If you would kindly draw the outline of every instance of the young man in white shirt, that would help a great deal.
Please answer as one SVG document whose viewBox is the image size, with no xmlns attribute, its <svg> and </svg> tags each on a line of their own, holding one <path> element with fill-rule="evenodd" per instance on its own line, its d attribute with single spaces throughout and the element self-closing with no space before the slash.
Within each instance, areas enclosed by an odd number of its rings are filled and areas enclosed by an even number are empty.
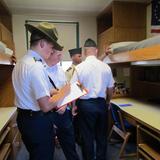
<svg viewBox="0 0 160 160">
<path fill-rule="evenodd" d="M 59 93 L 53 96 L 50 96 L 50 89 L 49 82 L 47 73 L 45 68 L 47 60 L 53 51 L 53 49 L 62 51 L 63 47 L 57 43 L 58 37 L 56 29 L 52 23 L 42 22 L 37 27 L 26 23 L 26 29 L 31 32 L 30 45 L 30 49 L 24 57 L 18 61 L 14 68 L 12 76 L 13 85 L 15 93 L 15 105 L 18 109 L 18 113 L 17 120 L 18 127 L 22 136 L 22 139 L 29 153 L 29 160 L 53 160 L 54 150 L 53 138 L 54 134 L 53 119 L 53 113 L 56 108 L 58 101 L 64 98 L 70 91 L 70 85 L 66 84 L 59 92 Z"/>
<path fill-rule="evenodd" d="M 77 81 L 78 81 L 89 91 L 87 95 L 81 97 L 77 102 L 78 112 L 78 116 L 80 131 L 82 138 L 82 151 L 84 160 L 91 160 L 95 159 L 100 160 L 106 160 L 107 142 L 107 120 L 108 106 L 110 102 L 112 95 L 114 85 L 114 81 L 110 67 L 108 65 L 97 59 L 97 53 L 98 51 L 96 43 L 91 39 L 87 39 L 84 45 L 84 53 L 86 57 L 85 61 L 76 66 L 76 71 L 71 79 L 71 83 Z M 94 139 L 96 143 L 96 154 L 94 151 Z"/>
<path fill-rule="evenodd" d="M 67 160 L 79 160 L 78 153 L 77 155 L 75 141 L 74 132 L 71 115 L 71 110 L 66 105 L 61 108 L 56 112 L 53 113 L 54 119 L 54 123 L 57 128 L 56 130 L 57 136 L 64 153 Z M 50 57 L 47 61 L 48 67 L 47 66 L 47 70 L 51 84 L 50 82 L 50 85 L 54 86 L 53 94 L 57 94 L 62 87 L 65 86 L 66 83 L 68 83 L 66 78 L 65 73 L 62 68 L 62 67 L 57 64 L 61 60 L 62 52 L 60 51 L 54 50 Z"/>
</svg>

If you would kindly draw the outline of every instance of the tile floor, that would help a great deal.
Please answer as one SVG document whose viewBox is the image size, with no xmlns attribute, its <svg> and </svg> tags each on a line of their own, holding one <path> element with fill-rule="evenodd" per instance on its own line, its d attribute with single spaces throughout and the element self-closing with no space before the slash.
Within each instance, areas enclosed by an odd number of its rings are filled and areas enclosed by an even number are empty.
<svg viewBox="0 0 160 160">
<path fill-rule="evenodd" d="M 119 160 L 118 155 L 120 147 L 120 144 L 115 144 L 117 145 L 108 145 L 108 156 L 107 154 L 108 160 Z M 28 154 L 26 150 L 24 145 L 23 144 L 20 150 L 16 160 L 28 160 L 29 158 L 28 159 Z M 54 160 L 66 160 L 64 156 L 63 151 L 60 149 L 56 148 L 54 158 Z M 134 145 L 130 143 L 127 148 L 128 153 L 129 151 L 130 150 L 135 150 L 135 145 Z M 82 160 L 81 150 L 79 146 L 77 144 L 77 150 L 80 157 L 80 160 Z M 136 157 L 131 157 L 130 158 L 126 158 L 123 160 L 136 160 Z"/>
</svg>

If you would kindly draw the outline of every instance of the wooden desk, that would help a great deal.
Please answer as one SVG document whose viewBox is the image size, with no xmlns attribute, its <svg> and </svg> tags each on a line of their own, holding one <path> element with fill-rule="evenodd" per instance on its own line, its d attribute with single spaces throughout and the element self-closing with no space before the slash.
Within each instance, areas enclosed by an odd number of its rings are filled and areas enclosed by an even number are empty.
<svg viewBox="0 0 160 160">
<path fill-rule="evenodd" d="M 125 104 L 130 104 L 133 106 L 120 107 L 120 108 L 124 113 L 132 118 L 138 123 L 145 125 L 146 125 L 152 129 L 160 133 L 160 106 L 152 105 L 148 103 L 139 101 L 134 99 L 128 98 L 116 98 L 118 99 L 113 99 L 112 102 L 118 105 Z"/>
<path fill-rule="evenodd" d="M 0 108 L 0 134 L 1 132 L 6 125 L 7 125 L 9 121 L 15 113 L 16 111 L 16 107 L 3 107 L 5 108 Z"/>
<path fill-rule="evenodd" d="M 151 159 L 160 160 L 160 106 L 158 105 L 148 104 L 150 103 L 140 101 L 130 98 L 116 98 L 118 99 L 114 99 L 111 101 L 119 106 L 121 110 L 124 117 L 125 118 L 134 125 L 137 126 L 137 143 L 138 159 L 141 158 L 143 158 L 149 160 Z M 131 106 L 120 107 L 123 104 L 130 104 Z"/>
</svg>

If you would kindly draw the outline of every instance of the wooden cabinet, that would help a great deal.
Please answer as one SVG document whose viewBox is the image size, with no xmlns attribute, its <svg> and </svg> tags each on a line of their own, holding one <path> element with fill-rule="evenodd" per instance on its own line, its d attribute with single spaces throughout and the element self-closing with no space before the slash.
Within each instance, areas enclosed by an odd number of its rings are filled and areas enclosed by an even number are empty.
<svg viewBox="0 0 160 160">
<path fill-rule="evenodd" d="M 0 24 L 0 41 L 1 41 L 7 45 L 7 47 L 13 50 L 14 48 L 13 37 L 11 32 L 1 23 Z"/>
<path fill-rule="evenodd" d="M 11 128 L 11 129 L 8 135 L 8 141 L 11 142 L 11 149 L 10 160 L 16 160 L 16 157 L 19 150 L 20 150 L 22 140 L 21 142 L 21 140 L 20 131 L 19 133 L 16 121 L 17 114 L 15 113 L 13 117 L 11 119 L 8 126 Z"/>
<path fill-rule="evenodd" d="M 103 52 L 103 50 L 104 46 L 108 45 L 114 42 L 127 41 L 139 41 L 146 38 L 146 4 L 140 3 L 131 2 L 127 2 L 113 1 L 103 12 L 98 15 L 97 20 L 98 43 L 99 52 L 100 56 Z"/>
<path fill-rule="evenodd" d="M 14 66 L 12 65 L 4 65 L 0 64 L 0 76 L 1 74 L 0 79 L 0 108 L 3 107 L 9 107 L 14 105 L 14 93 L 12 83 L 11 74 L 12 76 L 12 71 Z"/>
<path fill-rule="evenodd" d="M 11 61 L 11 56 L 4 53 L 0 53 L 0 160 L 16 160 L 16 156 L 18 151 L 20 147 L 21 141 L 19 132 L 16 123 L 16 107 L 12 107 L 10 106 L 14 106 L 14 94 L 11 77 L 13 68 L 14 66 Z M 3 0 L 1 0 L 0 3 L 0 41 L 1 41 L 6 44 L 8 48 L 12 49 L 14 52 L 14 47 L 12 31 L 12 16 L 8 9 Z"/>
<path fill-rule="evenodd" d="M 9 49 L 13 50 L 13 54 L 15 54 L 14 42 L 13 41 L 12 24 L 12 16 L 8 8 L 4 2 L 3 0 L 0 0 L 0 41 L 1 41 L 6 44 L 7 48 L 11 48 Z M 4 53 L 0 53 L 0 64 L 5 64 L 10 65 L 12 60 L 11 61 L 11 56 Z"/>
<path fill-rule="evenodd" d="M 12 15 L 7 6 L 4 2 L 4 0 L 1 0 L 0 3 L 0 23 L 2 23 L 11 33 L 12 31 Z"/>
<path fill-rule="evenodd" d="M 13 38 L 12 31 L 12 16 L 8 8 L 4 2 L 5 1 L 1 0 L 0 3 L 0 41 L 4 42 L 7 46 L 9 48 L 13 50 L 14 48 Z"/>
<path fill-rule="evenodd" d="M 21 143 L 20 135 L 16 124 L 16 107 L 7 107 L 3 108 L 0 108 L 0 142 L 0 160 L 16 160 L 16 156 L 19 149 L 20 149 Z"/>
<path fill-rule="evenodd" d="M 155 103 L 159 101 L 160 103 L 159 97 L 160 99 L 160 67 L 158 66 L 132 66 L 132 71 L 131 76 L 132 74 L 131 85 L 131 92 L 132 96 L 136 97 L 137 98 L 144 98 L 149 100 L 153 102 L 154 102 L 155 99 Z M 142 89 L 139 89 L 140 88 Z"/>
<path fill-rule="evenodd" d="M 10 107 L 14 105 L 14 94 L 12 84 L 11 75 L 13 68 L 13 66 L 11 65 L 4 65 L 0 64 L 0 74 L 3 76 L 0 76 L 0 119 L 0 160 L 6 160 L 8 156 L 10 160 L 15 160 L 16 155 L 19 149 L 21 140 L 18 138 L 20 138 L 18 130 L 16 123 L 16 107 Z"/>
<path fill-rule="evenodd" d="M 6 127 L 2 133 L 1 132 L 0 139 L 0 160 L 2 160 L 7 159 L 11 151 L 11 144 L 12 143 L 6 142 L 6 138 L 9 133 L 10 129 L 10 127 Z"/>
<path fill-rule="evenodd" d="M 157 132 L 143 126 L 138 126 L 137 129 L 137 139 L 138 137 L 137 141 L 138 149 L 137 147 L 138 155 L 138 159 L 145 160 L 160 160 L 160 134 L 157 130 Z"/>
</svg>

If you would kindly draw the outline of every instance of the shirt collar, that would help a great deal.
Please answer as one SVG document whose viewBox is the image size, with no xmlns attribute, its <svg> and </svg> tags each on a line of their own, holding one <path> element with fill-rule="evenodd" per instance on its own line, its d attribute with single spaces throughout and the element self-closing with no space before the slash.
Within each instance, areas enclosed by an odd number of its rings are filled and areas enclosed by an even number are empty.
<svg viewBox="0 0 160 160">
<path fill-rule="evenodd" d="M 57 64 L 53 66 L 51 66 L 51 67 L 47 65 L 47 70 L 53 72 L 58 70 L 58 65 Z"/>
<path fill-rule="evenodd" d="M 38 61 L 41 61 L 45 68 L 46 67 L 48 66 L 44 60 L 38 53 L 33 50 L 29 50 L 28 53 L 28 55 L 32 56 L 32 57 Z"/>
<path fill-rule="evenodd" d="M 86 60 L 88 60 L 96 59 L 96 56 L 92 55 L 88 56 L 87 55 Z"/>
</svg>

